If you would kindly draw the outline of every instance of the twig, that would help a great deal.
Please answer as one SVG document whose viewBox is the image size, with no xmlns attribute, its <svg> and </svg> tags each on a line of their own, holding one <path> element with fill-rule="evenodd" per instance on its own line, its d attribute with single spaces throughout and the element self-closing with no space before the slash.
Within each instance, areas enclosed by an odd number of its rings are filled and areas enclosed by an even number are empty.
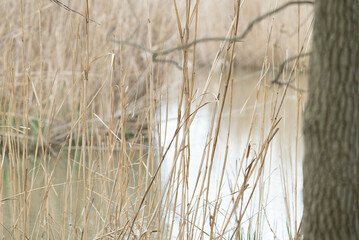
<svg viewBox="0 0 359 240">
<path fill-rule="evenodd" d="M 306 89 L 298 88 L 287 83 L 281 82 L 275 84 L 287 86 L 289 86 L 287 87 L 293 90 L 296 91 L 303 93 L 308 91 Z"/>
<path fill-rule="evenodd" d="M 281 6 L 258 17 L 251 22 L 249 24 L 245 30 L 239 35 L 235 37 L 230 38 L 220 37 L 211 37 L 201 38 L 190 42 L 186 44 L 175 47 L 170 48 L 163 50 L 152 50 L 143 45 L 138 44 L 130 41 L 124 40 L 119 40 L 115 39 L 111 36 L 115 28 L 111 28 L 107 35 L 107 40 L 118 43 L 131 46 L 140 49 L 144 50 L 152 55 L 153 61 L 157 62 L 156 56 L 166 55 L 179 50 L 187 49 L 196 44 L 206 42 L 224 41 L 232 43 L 233 42 L 241 42 L 245 36 L 249 33 L 256 24 L 269 17 L 292 5 L 307 4 L 311 5 L 315 3 L 312 1 L 289 1 Z M 177 67 L 182 66 L 179 63 L 171 61 L 165 60 L 167 62 L 173 63 L 177 65 Z"/>
<path fill-rule="evenodd" d="M 183 69 L 183 65 L 179 62 L 174 60 L 168 59 L 157 58 L 153 60 L 156 62 L 161 63 L 169 63 L 175 65 L 178 69 L 182 70 Z"/>
<path fill-rule="evenodd" d="M 282 62 L 279 68 L 279 70 L 276 76 L 271 82 L 277 84 L 288 84 L 286 83 L 280 82 L 279 79 L 282 74 L 284 70 L 285 65 L 292 61 L 296 60 L 303 57 L 310 56 L 311 54 L 311 52 L 307 52 L 309 53 L 304 53 L 293 56 L 289 58 L 288 58 Z"/>
<path fill-rule="evenodd" d="M 288 85 L 288 87 L 294 89 L 294 90 L 304 92 L 305 90 L 294 87 L 289 84 L 291 81 L 291 76 L 287 82 L 283 82 L 279 81 L 279 79 L 283 72 L 286 65 L 287 64 L 292 61 L 296 60 L 296 61 L 300 58 L 310 56 L 311 54 L 311 52 L 307 52 L 309 53 L 302 53 L 288 58 L 282 62 L 279 68 L 279 70 L 277 74 L 274 79 L 272 79 L 271 83 L 281 85 Z"/>
<path fill-rule="evenodd" d="M 63 3 L 57 0 L 48 0 L 52 2 L 53 2 L 61 7 L 66 10 L 77 14 L 83 17 L 84 18 L 86 18 L 86 16 L 79 12 L 69 7 Z M 90 18 L 89 20 L 99 25 L 101 25 L 101 24 Z"/>
</svg>

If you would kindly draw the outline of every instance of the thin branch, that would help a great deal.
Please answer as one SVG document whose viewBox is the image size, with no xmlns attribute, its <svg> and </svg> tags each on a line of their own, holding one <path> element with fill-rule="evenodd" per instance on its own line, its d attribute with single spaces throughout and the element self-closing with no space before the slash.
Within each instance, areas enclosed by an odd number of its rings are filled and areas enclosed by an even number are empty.
<svg viewBox="0 0 359 240">
<path fill-rule="evenodd" d="M 296 60 L 296 61 L 300 58 L 306 57 L 311 55 L 311 52 L 307 52 L 309 53 L 302 53 L 288 58 L 282 62 L 279 68 L 279 70 L 277 74 L 274 79 L 272 79 L 271 83 L 281 85 L 289 85 L 289 88 L 291 88 L 295 90 L 302 92 L 306 90 L 300 89 L 299 89 L 290 85 L 291 80 L 290 78 L 287 82 L 283 82 L 279 81 L 279 79 L 282 74 L 284 70 L 284 67 L 290 62 Z"/>
<path fill-rule="evenodd" d="M 81 16 L 86 19 L 87 19 L 86 16 L 79 12 L 69 7 L 63 3 L 57 0 L 48 0 L 58 5 L 62 8 L 70 12 L 76 13 L 77 14 Z M 99 25 L 101 25 L 101 24 L 92 19 L 88 19 L 91 21 Z"/>
<path fill-rule="evenodd" d="M 175 65 L 179 70 L 183 70 L 183 65 L 179 62 L 174 60 L 168 59 L 157 58 L 153 60 L 156 62 L 161 63 L 169 63 Z"/>
<path fill-rule="evenodd" d="M 254 26 L 263 20 L 277 13 L 291 5 L 308 4 L 312 5 L 315 2 L 311 1 L 289 1 L 279 7 L 260 16 L 255 19 L 251 22 L 249 24 L 245 30 L 238 36 L 230 38 L 220 37 L 209 37 L 197 39 L 190 42 L 186 44 L 175 47 L 170 48 L 163 50 L 152 50 L 143 45 L 138 44 L 130 41 L 124 40 L 119 40 L 115 39 L 111 36 L 115 28 L 111 28 L 107 35 L 107 40 L 118 43 L 131 46 L 145 51 L 151 54 L 154 61 L 157 61 L 156 57 L 158 56 L 170 54 L 170 53 L 181 50 L 190 48 L 192 46 L 199 43 L 208 42 L 223 41 L 232 43 L 233 42 L 241 42 L 245 37 L 252 29 Z M 180 66 L 180 64 L 176 63 L 177 66 Z"/>
<path fill-rule="evenodd" d="M 287 83 L 283 82 L 279 82 L 275 84 L 281 85 L 288 86 L 288 88 L 293 90 L 296 91 L 304 93 L 304 92 L 308 92 L 307 90 L 300 88 L 298 88 L 289 84 L 287 81 Z"/>
<path fill-rule="evenodd" d="M 276 76 L 271 82 L 277 84 L 288 84 L 283 82 L 279 81 L 279 79 L 282 74 L 284 70 L 284 67 L 290 62 L 298 59 L 303 57 L 310 56 L 311 54 L 311 52 L 307 52 L 309 53 L 304 53 L 293 56 L 288 58 L 282 62 L 279 68 L 279 70 Z"/>
</svg>

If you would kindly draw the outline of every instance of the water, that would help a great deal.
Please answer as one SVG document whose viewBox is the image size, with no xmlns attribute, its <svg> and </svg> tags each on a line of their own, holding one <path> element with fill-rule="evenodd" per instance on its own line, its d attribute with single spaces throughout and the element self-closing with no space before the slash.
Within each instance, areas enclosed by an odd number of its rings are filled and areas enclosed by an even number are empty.
<svg viewBox="0 0 359 240">
<path fill-rule="evenodd" d="M 164 102 L 159 113 L 161 117 L 160 130 L 163 149 L 162 154 L 169 148 L 161 168 L 160 187 L 156 186 L 146 199 L 145 210 L 140 212 L 138 219 L 145 222 L 150 218 L 159 197 L 168 205 L 163 204 L 160 218 L 167 223 L 166 228 L 170 231 L 173 218 L 171 238 L 198 239 L 202 231 L 205 240 L 210 233 L 210 221 L 215 217 L 214 238 L 223 233 L 224 239 L 230 239 L 237 225 L 236 221 L 244 211 L 239 229 L 241 237 L 246 237 L 251 233 L 251 238 L 272 239 L 276 236 L 280 239 L 289 239 L 300 225 L 302 209 L 302 175 L 301 171 L 303 146 L 300 128 L 304 94 L 290 89 L 287 93 L 278 116 L 279 122 L 277 132 L 267 149 L 263 149 L 263 144 L 270 131 L 275 110 L 279 107 L 284 89 L 267 84 L 260 76 L 260 72 L 238 71 L 234 75 L 231 119 L 229 98 L 227 98 L 221 121 L 217 144 L 214 150 L 215 131 L 223 92 L 218 96 L 220 73 L 215 74 L 207 90 L 203 91 L 208 71 L 198 71 L 196 78 L 195 88 L 196 98 L 192 104 L 191 111 L 194 117 L 189 129 L 189 136 L 184 142 L 182 127 L 177 142 L 170 143 L 177 127 L 178 97 L 180 90 L 180 73 L 175 73 L 178 79 L 171 80 L 178 85 L 170 84 L 168 106 Z M 80 145 L 76 155 L 73 150 L 69 159 L 65 152 L 56 167 L 49 192 L 45 191 L 53 169 L 55 157 L 50 154 L 51 159 L 39 155 L 37 164 L 29 168 L 28 177 L 31 181 L 29 198 L 24 206 L 23 183 L 21 177 L 16 177 L 18 162 L 10 166 L 8 160 L 17 158 L 8 154 L 2 161 L 4 179 L 1 191 L 1 223 L 3 227 L 0 235 L 10 237 L 12 232 L 22 237 L 23 221 L 27 220 L 28 236 L 42 236 L 55 239 L 60 237 L 79 238 L 85 234 L 90 239 L 109 233 L 114 233 L 125 226 L 138 208 L 146 189 L 157 166 L 155 162 L 148 162 L 148 149 L 143 149 L 142 155 L 128 146 L 126 158 L 121 155 L 118 142 L 110 152 L 106 146 L 99 146 L 100 150 L 88 149 L 86 156 L 88 169 L 83 171 L 80 155 Z M 244 185 L 244 174 L 252 166 L 256 166 L 249 180 Z M 195 112 L 195 107 L 199 102 L 204 95 L 203 103 L 209 103 Z M 238 199 L 241 186 L 246 186 L 242 199 Z M 263 173 L 257 178 L 259 166 L 263 163 Z M 305 80 L 302 76 L 298 80 L 301 86 L 305 87 Z M 23 211 L 25 205 L 29 207 L 26 216 Z M 146 223 L 142 230 L 136 228 L 136 232 L 146 231 Z M 152 151 L 154 158 L 162 155 Z M 237 199 L 237 208 L 231 213 Z M 166 206 L 170 206 L 171 211 L 167 212 Z M 210 156 L 214 151 L 213 163 Z M 82 176 L 85 171 L 87 180 Z M 157 221 L 152 221 L 156 228 Z M 227 151 L 227 134 L 229 134 Z M 181 146 L 182 141 L 186 144 Z"/>
<path fill-rule="evenodd" d="M 204 225 L 204 230 L 208 235 L 210 231 L 210 219 L 209 215 L 213 215 L 216 200 L 219 199 L 219 210 L 216 219 L 215 232 L 223 232 L 226 240 L 231 237 L 236 224 L 234 219 L 238 218 L 240 206 L 234 213 L 225 230 L 223 230 L 228 218 L 228 210 L 232 209 L 237 195 L 232 193 L 240 190 L 236 183 L 240 186 L 244 183 L 243 174 L 245 168 L 238 172 L 242 161 L 247 167 L 254 158 L 254 162 L 260 158 L 264 163 L 263 173 L 256 183 L 256 176 L 248 184 L 241 207 L 244 208 L 254 188 L 253 196 L 241 221 L 240 234 L 245 238 L 249 233 L 253 237 L 264 239 L 272 239 L 276 236 L 280 239 L 287 239 L 294 236 L 300 224 L 302 213 L 302 174 L 301 170 L 303 154 L 302 136 L 300 129 L 304 95 L 300 91 L 288 90 L 278 116 L 281 120 L 278 125 L 278 131 L 270 144 L 265 156 L 260 154 L 264 141 L 268 134 L 273 121 L 274 109 L 278 109 L 284 89 L 266 84 L 263 78 L 261 82 L 260 72 L 252 73 L 241 71 L 234 75 L 232 116 L 229 120 L 230 110 L 228 98 L 225 106 L 213 163 L 209 187 L 201 192 L 196 184 L 202 182 L 205 171 L 210 168 L 210 164 L 206 164 L 206 157 L 209 149 L 214 139 L 214 134 L 209 138 L 211 129 L 215 129 L 211 123 L 214 115 L 218 117 L 220 104 L 215 102 L 207 105 L 199 110 L 190 128 L 190 135 L 186 153 L 180 156 L 174 165 L 176 153 L 173 144 L 163 164 L 162 173 L 164 186 L 169 183 L 168 177 L 176 166 L 178 170 L 184 159 L 189 170 L 186 175 L 187 179 L 179 175 L 175 177 L 181 180 L 172 182 L 172 187 L 181 193 L 186 199 L 180 197 L 176 204 L 174 239 L 179 235 L 185 236 L 185 232 L 192 231 L 195 237 Z M 177 126 L 178 95 L 171 94 L 168 113 L 167 132 L 165 137 L 164 130 L 166 125 L 164 120 L 161 125 L 162 131 L 162 139 L 167 138 L 164 146 L 168 146 Z M 194 213 L 188 218 L 194 221 L 196 226 L 193 231 L 183 226 L 183 208 L 190 209 L 197 205 L 206 209 L 200 209 L 195 218 L 191 218 Z M 220 77 L 218 73 L 213 79 L 205 101 L 214 101 Z M 207 75 L 201 73 L 196 77 L 198 92 L 202 92 Z M 227 134 L 230 125 L 227 161 L 225 165 Z M 305 85 L 304 78 L 300 77 L 295 84 Z M 162 119 L 166 118 L 166 108 L 162 107 Z M 223 168 L 224 172 L 223 184 L 219 186 Z M 179 134 L 179 142 L 183 141 L 183 134 Z M 187 185 L 183 188 L 183 181 L 188 181 Z M 205 180 L 205 187 L 209 180 Z M 204 163 L 201 163 L 204 155 Z M 182 207 L 186 203 L 188 207 Z M 174 211 L 174 201 L 172 201 Z"/>
</svg>

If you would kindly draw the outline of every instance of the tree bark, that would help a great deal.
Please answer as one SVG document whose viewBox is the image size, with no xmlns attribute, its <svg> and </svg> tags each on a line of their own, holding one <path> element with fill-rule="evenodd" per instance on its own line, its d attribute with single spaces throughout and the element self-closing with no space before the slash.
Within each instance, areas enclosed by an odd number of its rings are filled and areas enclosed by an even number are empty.
<svg viewBox="0 0 359 240">
<path fill-rule="evenodd" d="M 311 60 L 309 76 L 309 95 L 304 117 L 304 130 L 305 152 L 303 169 L 304 179 L 304 194 L 303 235 L 304 239 L 323 239 L 327 240 L 336 239 L 359 239 L 359 89 L 359 0 L 315 0 L 315 20 L 313 36 L 313 52 Z"/>
</svg>

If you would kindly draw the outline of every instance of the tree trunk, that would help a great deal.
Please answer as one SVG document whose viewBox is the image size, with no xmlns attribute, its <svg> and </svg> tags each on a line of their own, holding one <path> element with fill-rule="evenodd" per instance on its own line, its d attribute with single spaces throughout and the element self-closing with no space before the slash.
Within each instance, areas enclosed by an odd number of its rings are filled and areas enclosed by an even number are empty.
<svg viewBox="0 0 359 240">
<path fill-rule="evenodd" d="M 305 114 L 304 132 L 305 148 L 305 154 L 303 170 L 304 176 L 304 202 L 303 229 L 304 239 L 326 240 L 335 239 L 359 239 L 359 89 L 359 0 L 315 0 L 315 20 L 313 38 L 313 51 L 311 60 L 309 78 L 309 96 Z"/>
</svg>

